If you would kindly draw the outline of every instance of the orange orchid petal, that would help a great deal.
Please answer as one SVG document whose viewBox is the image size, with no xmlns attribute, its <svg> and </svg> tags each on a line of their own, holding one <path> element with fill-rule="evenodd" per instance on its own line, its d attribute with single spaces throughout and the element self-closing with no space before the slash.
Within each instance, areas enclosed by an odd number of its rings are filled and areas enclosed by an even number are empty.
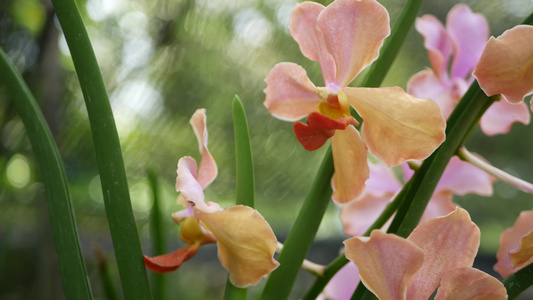
<svg viewBox="0 0 533 300">
<path fill-rule="evenodd" d="M 261 278 L 269 274 L 280 264 L 273 259 L 277 244 L 277 240 L 272 230 L 269 225 L 259 212 L 249 207 L 240 205 L 236 205 L 215 213 L 199 213 L 198 217 L 202 223 L 217 238 L 218 252 L 218 257 L 221 263 L 229 272 L 229 278 L 232 284 L 238 287 L 245 287 L 257 284 Z"/>
<path fill-rule="evenodd" d="M 379 299 L 384 300 L 392 299 L 397 300 L 405 299 L 405 291 L 407 283 L 422 265 L 424 260 L 424 253 L 419 247 L 409 241 L 395 235 L 384 233 L 378 230 L 374 230 L 369 237 L 355 237 L 344 241 L 346 248 L 345 254 L 347 258 L 355 263 L 359 269 L 359 275 L 362 281 L 368 289 L 374 293 Z"/>
<path fill-rule="evenodd" d="M 197 252 L 199 248 L 199 244 L 189 244 L 177 250 L 172 253 L 153 257 L 144 256 L 144 260 L 145 266 L 154 272 L 162 274 L 177 270 L 183 263 L 193 257 Z"/>
<path fill-rule="evenodd" d="M 390 34 L 389 17 L 387 10 L 375 0 L 360 0 L 356 1 L 348 0 L 336 0 L 325 8 L 319 15 L 317 24 L 318 28 L 324 35 L 324 42 L 335 61 L 336 65 L 336 83 L 341 87 L 347 86 L 355 77 L 359 72 L 371 63 L 378 57 L 380 48 L 385 38 Z"/>
<path fill-rule="evenodd" d="M 267 86 L 264 90 L 266 96 L 264 105 L 273 116 L 279 119 L 289 121 L 295 121 L 304 117 L 312 112 L 317 110 L 318 105 L 323 101 L 318 97 L 316 87 L 307 76 L 306 71 L 300 66 L 293 63 L 279 63 L 270 71 L 265 79 Z"/>
<path fill-rule="evenodd" d="M 480 240 L 480 230 L 470 219 L 468 212 L 461 208 L 457 207 L 455 211 L 447 216 L 433 219 L 423 222 L 416 227 L 407 239 L 409 241 L 421 248 L 426 256 L 422 266 L 409 282 L 407 289 L 407 299 L 428 299 L 439 285 L 442 276 L 451 270 L 460 267 L 471 267 L 479 246 Z"/>
<path fill-rule="evenodd" d="M 190 123 L 192 126 L 198 141 L 199 145 L 199 150 L 201 154 L 201 158 L 200 163 L 198 169 L 198 173 L 196 177 L 198 181 L 204 190 L 217 176 L 217 165 L 209 151 L 207 147 L 208 138 L 208 134 L 206 126 L 206 109 L 198 109 L 191 118 Z"/>
<path fill-rule="evenodd" d="M 347 124 L 341 121 L 332 119 L 318 112 L 312 112 L 307 119 L 307 124 L 300 122 L 295 122 L 293 126 L 293 130 L 298 140 L 306 150 L 313 151 L 318 149 L 331 137 L 335 134 L 335 130 L 341 130 L 346 128 Z"/>
<path fill-rule="evenodd" d="M 508 101 L 512 103 L 518 103 L 522 102 L 525 96 L 533 92 L 533 26 L 525 25 L 519 25 L 506 31 L 497 38 L 491 37 L 488 42 L 474 71 L 473 75 L 477 78 L 480 86 L 485 92 L 489 96 L 500 94 Z"/>
<path fill-rule="evenodd" d="M 416 98 L 406 93 L 400 87 L 376 88 L 353 88 L 347 87 L 345 92 L 351 105 L 356 109 L 363 119 L 362 132 L 363 139 L 370 152 L 390 166 L 397 165 L 407 160 L 419 160 L 428 157 L 445 139 L 444 131 L 446 124 L 440 109 L 436 103 L 430 100 Z"/>
<path fill-rule="evenodd" d="M 505 288 L 501 282 L 495 278 L 479 270 L 468 267 L 463 267 L 461 268 L 457 268 L 445 273 L 441 281 L 441 284 L 435 297 L 435 300 L 463 300 L 480 299 L 503 300 L 507 299 L 507 293 Z"/>
<path fill-rule="evenodd" d="M 533 262 L 533 230 L 521 238 L 520 243 L 520 248 L 515 251 L 511 251 L 509 254 L 512 263 L 515 268 L 521 268 Z"/>
<path fill-rule="evenodd" d="M 520 269 L 513 266 L 509 253 L 519 248 L 520 246 L 520 240 L 527 235 L 533 230 L 533 211 L 523 211 L 517 219 L 514 226 L 503 231 L 500 237 L 500 247 L 497 253 L 497 262 L 494 268 L 503 278 L 506 278 Z M 532 258 L 529 263 L 533 262 Z"/>
<path fill-rule="evenodd" d="M 332 199 L 339 204 L 344 204 L 353 200 L 361 194 L 365 188 L 365 182 L 369 177 L 369 169 L 367 161 L 367 150 L 357 130 L 352 125 L 348 125 L 345 130 L 336 130 L 334 135 L 331 139 L 331 145 L 335 171 L 334 175 L 332 179 L 333 192 Z"/>
</svg>

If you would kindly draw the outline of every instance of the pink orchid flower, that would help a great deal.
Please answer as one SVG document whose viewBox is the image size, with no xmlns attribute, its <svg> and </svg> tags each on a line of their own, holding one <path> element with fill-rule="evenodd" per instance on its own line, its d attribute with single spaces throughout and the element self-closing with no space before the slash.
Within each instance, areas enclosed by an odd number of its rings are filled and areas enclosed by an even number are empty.
<svg viewBox="0 0 533 300">
<path fill-rule="evenodd" d="M 478 227 L 471 221 L 468 213 L 459 207 L 455 211 L 446 216 L 429 220 L 419 224 L 407 239 L 377 230 L 373 231 L 369 237 L 355 237 L 344 241 L 346 248 L 346 257 L 358 266 L 360 279 L 366 287 L 380 299 L 411 299 L 415 300 L 422 299 L 426 300 L 437 290 L 435 300 L 450 299 L 456 300 L 469 299 L 507 299 L 506 290 L 500 281 L 481 271 L 471 267 L 476 256 L 480 241 L 480 232 Z"/>
<path fill-rule="evenodd" d="M 533 263 L 533 211 L 523 211 L 520 215 L 514 225 L 514 226 L 503 231 L 500 237 L 500 247 L 497 253 L 497 262 L 494 268 L 504 278 L 506 278 L 529 264 Z"/>
<path fill-rule="evenodd" d="M 524 105 L 523 100 L 527 95 L 533 93 L 533 48 L 530 46 L 533 41 L 533 26 L 525 25 L 519 25 L 506 31 L 497 38 L 491 37 L 484 50 L 473 74 L 477 79 L 481 87 L 489 97 L 500 93 L 506 101 L 512 103 Z M 533 110 L 533 101 L 530 108 Z"/>
<path fill-rule="evenodd" d="M 351 236 L 358 236 L 363 234 L 379 216 L 394 197 L 402 188 L 402 184 L 392 170 L 382 163 L 370 164 L 370 176 L 367 182 L 367 187 L 363 194 L 355 200 L 342 207 L 340 217 L 345 233 Z M 495 180 L 485 172 L 454 156 L 450 161 L 443 174 L 422 217 L 421 222 L 430 219 L 446 215 L 455 210 L 456 205 L 453 201 L 453 195 L 464 195 L 473 193 L 484 196 L 491 196 L 493 191 L 492 185 Z M 402 167 L 404 181 L 406 181 L 414 174 L 405 162 Z M 387 228 L 388 224 L 383 227 Z"/>
<path fill-rule="evenodd" d="M 427 69 L 416 74 L 409 80 L 407 90 L 411 94 L 417 97 L 431 99 L 438 103 L 447 119 L 474 79 L 471 74 L 480 57 L 489 37 L 489 26 L 483 15 L 472 12 L 466 4 L 458 4 L 451 9 L 447 16 L 446 27 L 433 15 L 425 15 L 417 19 L 415 26 L 418 32 L 422 34 L 425 41 L 424 45 L 427 50 L 432 69 Z M 490 136 L 509 132 L 512 124 L 516 122 L 528 124 L 530 120 L 530 115 L 525 104 L 514 105 L 504 101 L 497 101 L 486 112 L 480 120 L 480 128 L 485 134 Z M 451 69 L 447 70 L 452 56 Z"/>
<path fill-rule="evenodd" d="M 279 264 L 273 257 L 277 244 L 277 240 L 270 226 L 257 210 L 241 205 L 235 205 L 222 210 L 219 205 L 213 202 L 205 203 L 203 189 L 209 185 L 215 178 L 217 174 L 217 166 L 207 147 L 207 137 L 205 109 L 199 109 L 193 116 L 190 122 L 197 136 L 202 157 L 198 168 L 195 160 L 191 157 L 184 157 L 179 160 L 177 172 L 176 189 L 180 194 L 177 202 L 187 207 L 171 215 L 177 224 L 183 223 L 180 237 L 187 245 L 172 253 L 153 257 L 144 257 L 145 265 L 154 272 L 163 273 L 177 270 L 183 262 L 193 257 L 201 245 L 212 243 L 217 243 L 218 249 L 218 257 L 223 267 L 228 270 L 231 283 L 239 288 L 257 284 L 261 278 L 271 273 Z"/>
<path fill-rule="evenodd" d="M 295 121 L 307 116 L 307 124 L 296 122 L 293 128 L 297 138 L 304 148 L 311 151 L 320 148 L 330 137 L 335 170 L 332 182 L 334 192 L 332 198 L 338 203 L 346 203 L 354 199 L 364 190 L 369 171 L 367 164 L 367 146 L 371 153 L 390 165 L 397 165 L 408 159 L 423 159 L 430 155 L 444 140 L 445 121 L 437 105 L 432 101 L 415 98 L 398 87 L 378 88 L 352 88 L 347 86 L 361 71 L 378 57 L 378 51 L 384 40 L 390 33 L 388 12 L 376 0 L 337 0 L 326 7 L 313 2 L 303 2 L 293 10 L 289 27 L 291 35 L 299 45 L 304 56 L 320 64 L 324 81 L 324 87 L 316 87 L 310 80 L 302 67 L 293 63 L 281 63 L 274 66 L 265 79 L 267 86 L 265 90 L 266 98 L 264 104 L 272 115 L 282 120 Z M 362 138 L 354 126 L 358 124 L 350 114 L 350 105 L 356 110 L 364 121 L 361 131 Z"/>
</svg>

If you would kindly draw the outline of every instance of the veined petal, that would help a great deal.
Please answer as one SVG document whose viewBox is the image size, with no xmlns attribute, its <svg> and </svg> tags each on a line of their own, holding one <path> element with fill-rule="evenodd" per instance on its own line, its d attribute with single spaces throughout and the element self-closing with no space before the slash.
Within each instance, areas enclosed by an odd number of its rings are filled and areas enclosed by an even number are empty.
<svg viewBox="0 0 533 300">
<path fill-rule="evenodd" d="M 333 300 L 339 300 L 350 299 L 357 286 L 360 281 L 358 274 L 358 269 L 356 265 L 352 262 L 348 262 L 345 266 L 338 271 L 331 279 L 324 289 L 323 293 L 326 297 L 326 299 Z"/>
<path fill-rule="evenodd" d="M 346 248 L 345 254 L 347 258 L 355 263 L 359 269 L 359 275 L 365 286 L 377 296 L 380 300 L 401 300 L 405 299 L 405 291 L 407 283 L 422 265 L 424 261 L 424 253 L 419 247 L 409 241 L 395 235 L 384 233 L 378 230 L 374 230 L 369 237 L 355 237 L 344 241 Z"/>
<path fill-rule="evenodd" d="M 400 87 L 390 87 L 386 88 L 346 88 L 345 92 L 351 105 L 355 108 L 364 120 L 362 127 L 362 138 L 372 154 L 390 166 L 399 164 L 407 160 L 419 160 L 427 157 L 445 140 L 445 122 L 440 109 L 436 103 L 430 100 L 416 98 L 406 93 Z"/>
<path fill-rule="evenodd" d="M 229 272 L 229 277 L 232 284 L 238 287 L 245 287 L 257 284 L 261 278 L 269 274 L 280 264 L 273 259 L 277 244 L 277 240 L 271 228 L 264 218 L 255 210 L 249 207 L 240 205 L 236 205 L 215 213 L 199 213 L 198 217 L 202 223 L 207 229 L 213 233 L 217 240 L 218 250 L 218 257 L 221 263 Z"/>
<path fill-rule="evenodd" d="M 335 81 L 335 63 L 332 56 L 327 52 L 323 37 L 323 33 L 318 30 L 317 25 L 318 16 L 324 9 L 323 5 L 313 2 L 304 2 L 297 5 L 291 15 L 289 29 L 292 36 L 298 43 L 301 51 L 306 57 L 320 63 L 325 84 Z"/>
<path fill-rule="evenodd" d="M 458 93 L 455 89 L 442 82 L 431 69 L 427 69 L 417 73 L 410 78 L 407 85 L 407 93 L 421 99 L 429 99 L 435 101 L 441 109 L 443 115 L 447 119 L 455 108 L 459 101 L 462 95 Z"/>
<path fill-rule="evenodd" d="M 452 78 L 466 78 L 471 72 L 478 61 L 489 37 L 489 25 L 483 14 L 473 13 L 467 5 L 463 4 L 456 4 L 450 11 L 447 16 L 446 27 L 447 31 L 453 42 L 454 48 L 454 56 L 452 64 L 451 75 Z"/>
<path fill-rule="evenodd" d="M 184 262 L 190 259 L 196 255 L 200 245 L 198 244 L 189 244 L 171 253 L 154 257 L 144 256 L 144 260 L 145 266 L 154 272 L 162 274 L 177 270 L 182 264 Z"/>
<path fill-rule="evenodd" d="M 202 187 L 196 178 L 197 178 L 197 168 L 196 161 L 191 157 L 182 157 L 178 162 L 176 185 L 176 190 L 180 192 L 180 196 L 187 202 L 193 205 L 198 210 L 206 212 L 214 212 L 219 210 L 220 206 L 216 203 L 210 202 L 211 205 L 205 204 L 204 195 Z"/>
<path fill-rule="evenodd" d="M 510 251 L 509 255 L 512 263 L 515 268 L 521 268 L 533 262 L 533 228 L 530 232 L 521 238 L 520 242 L 520 246 L 517 250 Z"/>
<path fill-rule="evenodd" d="M 493 186 L 494 178 L 478 168 L 467 162 L 463 161 L 457 157 L 452 157 L 445 170 L 434 192 L 446 191 L 450 191 L 457 195 L 461 195 L 462 196 L 471 193 L 475 193 L 484 196 L 491 196 L 493 192 Z"/>
<path fill-rule="evenodd" d="M 196 177 L 202 188 L 204 189 L 216 178 L 217 174 L 217 165 L 209 151 L 207 147 L 208 138 L 208 134 L 206 126 L 206 109 L 198 109 L 193 115 L 190 121 L 191 126 L 192 126 L 198 141 L 199 146 L 199 150 L 201 154 L 201 158 L 200 163 L 198 169 L 198 173 Z"/>
<path fill-rule="evenodd" d="M 385 208 L 390 202 L 393 195 L 391 194 L 387 194 L 379 196 L 374 195 L 365 191 L 362 196 L 355 200 L 347 203 L 346 205 L 341 208 L 340 219 L 343 226 L 344 233 L 349 236 L 362 236 L 366 231 L 377 219 L 381 214 Z M 388 223 L 383 226 L 383 228 L 388 228 L 389 224 Z"/>
<path fill-rule="evenodd" d="M 452 49 L 452 42 L 449 36 L 441 22 L 437 18 L 432 15 L 424 15 L 416 20 L 415 25 L 416 30 L 424 37 L 424 45 L 428 52 L 429 60 L 434 71 L 438 78 L 443 81 L 448 80 L 447 70 L 448 64 Z"/>
<path fill-rule="evenodd" d="M 438 291 L 435 300 L 469 300 L 474 299 L 507 300 L 507 293 L 505 288 L 499 280 L 479 270 L 468 267 L 464 267 L 460 268 L 457 268 L 445 273 Z"/>
<path fill-rule="evenodd" d="M 316 110 L 321 101 L 317 95 L 316 87 L 308 78 L 304 69 L 300 66 L 293 63 L 279 63 L 269 73 L 265 79 L 267 86 L 264 90 L 266 97 L 264 104 L 271 114 L 276 118 L 288 121 L 295 121 L 307 115 Z"/>
<path fill-rule="evenodd" d="M 510 252 L 519 248 L 520 246 L 520 240 L 527 235 L 533 230 L 533 211 L 523 211 L 517 219 L 514 226 L 503 231 L 500 237 L 500 247 L 497 253 L 497 262 L 494 268 L 503 278 L 506 278 L 520 269 L 521 268 L 515 268 L 512 263 L 509 254 Z"/>
<path fill-rule="evenodd" d="M 519 25 L 506 31 L 496 39 L 492 37 L 489 40 L 473 73 L 477 79 L 481 88 L 490 96 L 500 94 L 508 101 L 512 103 L 518 103 L 522 102 L 525 96 L 533 92 L 533 26 L 525 25 Z"/>
<path fill-rule="evenodd" d="M 344 204 L 353 200 L 362 193 L 365 187 L 365 182 L 369 176 L 369 169 L 367 161 L 367 150 L 361 139 L 358 131 L 352 125 L 348 125 L 345 130 L 336 130 L 334 135 L 331 139 L 331 145 L 335 171 L 332 180 L 333 194 L 331 199 L 340 204 Z"/>
<path fill-rule="evenodd" d="M 359 72 L 371 63 L 378 57 L 380 48 L 385 38 L 390 34 L 389 17 L 388 13 L 384 7 L 375 0 L 360 0 L 356 1 L 348 0 L 336 0 L 325 8 L 319 15 L 317 24 L 318 28 L 324 35 L 324 40 L 329 52 L 334 58 L 336 66 L 336 77 L 335 82 L 341 87 L 347 86 L 355 77 Z"/>
<path fill-rule="evenodd" d="M 480 128 L 486 135 L 491 136 L 498 134 L 503 134 L 509 132 L 513 123 L 522 123 L 527 125 L 530 121 L 530 113 L 525 103 L 512 104 L 506 101 L 496 101 L 490 106 L 480 119 Z"/>
<path fill-rule="evenodd" d="M 480 230 L 470 219 L 468 212 L 458 206 L 454 212 L 446 216 L 429 220 L 419 224 L 410 235 L 407 240 L 421 248 L 425 255 L 424 264 L 412 278 L 409 282 L 407 289 L 407 299 L 428 299 L 439 285 L 442 277 L 446 272 L 459 267 L 471 267 L 474 259 L 477 253 L 480 242 Z"/>
</svg>

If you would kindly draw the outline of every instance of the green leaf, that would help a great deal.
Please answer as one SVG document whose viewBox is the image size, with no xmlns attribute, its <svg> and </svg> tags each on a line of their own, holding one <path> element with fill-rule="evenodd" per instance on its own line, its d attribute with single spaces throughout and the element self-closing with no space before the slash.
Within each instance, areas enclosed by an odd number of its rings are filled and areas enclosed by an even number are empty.
<svg viewBox="0 0 533 300">
<path fill-rule="evenodd" d="M 518 296 L 528 288 L 533 285 L 533 264 L 531 264 L 513 274 L 503 281 L 504 286 L 507 290 L 509 300 L 515 299 Z"/>
<path fill-rule="evenodd" d="M 0 72 L 2 79 L 2 83 L 7 90 L 24 124 L 38 163 L 45 189 L 48 212 L 61 276 L 65 299 L 92 299 L 88 278 L 82 254 L 80 249 L 79 242 L 69 189 L 63 165 L 56 145 L 53 139 L 49 128 L 34 98 L 26 84 L 10 62 L 2 49 L 0 49 Z"/>
<path fill-rule="evenodd" d="M 74 64 L 83 94 L 89 118 L 100 176 L 106 212 L 112 238 L 123 291 L 126 299 L 151 299 L 151 295 L 134 217 L 131 205 L 128 186 L 120 144 L 112 111 L 104 84 L 88 35 L 75 2 L 71 0 L 52 0 L 53 4 L 66 39 Z"/>
</svg>

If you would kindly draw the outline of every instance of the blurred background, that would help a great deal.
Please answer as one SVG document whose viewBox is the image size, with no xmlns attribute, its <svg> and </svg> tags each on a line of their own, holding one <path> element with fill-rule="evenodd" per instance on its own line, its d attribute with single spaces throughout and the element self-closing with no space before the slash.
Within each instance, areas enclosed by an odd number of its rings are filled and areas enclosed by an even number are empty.
<svg viewBox="0 0 533 300">
<path fill-rule="evenodd" d="M 308 191 L 326 148 L 313 152 L 305 151 L 293 136 L 292 124 L 271 117 L 263 104 L 266 73 L 278 62 L 289 61 L 302 65 L 315 84 L 322 85 L 319 66 L 302 55 L 287 29 L 290 14 L 297 0 L 78 0 L 79 6 L 103 74 L 114 112 L 123 152 L 135 216 L 145 255 L 152 255 L 148 217 L 152 202 L 152 193 L 147 178 L 147 170 L 153 170 L 158 177 L 168 253 L 183 245 L 178 237 L 179 229 L 169 216 L 180 208 L 175 201 L 177 194 L 174 189 L 177 160 L 185 154 L 199 159 L 197 143 L 188 121 L 196 109 L 206 107 L 210 149 L 219 167 L 219 176 L 206 191 L 206 198 L 227 207 L 234 202 L 235 170 L 231 102 L 235 94 L 240 96 L 247 112 L 255 163 L 256 207 L 270 223 L 279 239 L 283 241 Z M 1 0 L 0 5 L 0 44 L 22 74 L 38 100 L 60 150 L 69 180 L 81 243 L 95 298 L 103 299 L 104 295 L 93 247 L 100 247 L 110 266 L 112 278 L 120 288 L 103 202 L 87 113 L 69 51 L 49 0 Z M 0 299 L 63 299 L 48 220 L 43 187 L 39 179 L 39 171 L 22 123 L 4 90 L 0 88 Z M 469 196 L 455 198 L 456 202 L 469 210 L 473 219 L 482 229 L 481 254 L 490 272 L 501 231 L 512 225 L 521 211 L 532 208 L 533 197 L 497 181 L 493 197 Z M 531 126 L 514 125 L 510 134 L 491 137 L 484 136 L 477 128 L 466 143 L 469 149 L 480 154 L 499 168 L 533 182 L 533 142 Z M 166 275 L 169 298 L 194 299 L 220 299 L 226 280 L 226 273 L 216 259 L 216 245 L 203 247 L 197 256 L 183 265 L 179 271 Z M 533 11 L 533 3 L 527 0 L 464 1 L 476 12 L 483 13 L 489 21 L 492 35 L 496 36 L 520 22 Z M 429 65 L 421 36 L 412 30 L 383 85 L 405 87 L 409 77 Z M 338 217 L 338 208 L 331 204 L 308 258 L 316 262 L 326 264 L 338 254 L 344 236 Z M 442 22 L 456 1 L 426 0 L 420 14 L 435 14 Z M 313 278 L 303 271 L 291 297 L 297 298 L 305 292 Z M 383 0 L 393 23 L 404 5 L 404 0 Z M 252 297 L 261 291 L 261 285 L 248 292 Z"/>
</svg>

